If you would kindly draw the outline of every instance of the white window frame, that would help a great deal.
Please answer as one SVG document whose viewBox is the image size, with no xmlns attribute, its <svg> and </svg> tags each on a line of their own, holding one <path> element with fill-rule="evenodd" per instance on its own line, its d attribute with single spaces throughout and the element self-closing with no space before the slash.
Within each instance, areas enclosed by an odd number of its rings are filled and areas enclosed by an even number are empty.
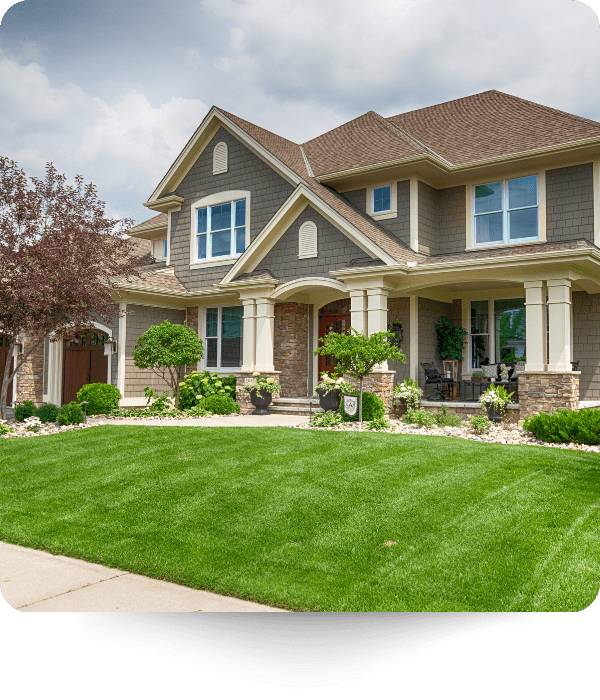
<svg viewBox="0 0 600 700">
<path fill-rule="evenodd" d="M 166 237 L 156 238 L 152 240 L 152 251 L 153 257 L 157 260 L 166 261 L 168 257 L 168 247 L 167 243 L 169 239 L 165 236 Z M 161 242 L 162 254 L 160 255 L 155 255 L 156 245 Z"/>
<path fill-rule="evenodd" d="M 236 371 L 240 371 L 243 363 L 243 304 L 225 304 L 223 305 L 208 306 L 203 309 L 201 316 L 202 328 L 202 340 L 206 353 L 202 361 L 202 368 L 211 371 L 215 371 L 221 374 L 230 374 Z M 242 323 L 241 328 L 242 334 L 240 340 L 240 359 L 242 364 L 238 367 L 221 367 L 221 349 L 222 327 L 222 312 L 223 308 L 231 308 L 234 307 L 242 307 Z M 207 361 L 208 356 L 207 347 L 207 338 L 214 338 L 215 336 L 206 336 L 207 312 L 209 308 L 218 308 L 217 343 L 217 367 L 208 366 Z"/>
<path fill-rule="evenodd" d="M 471 375 L 480 369 L 471 367 L 472 349 L 471 314 L 471 303 L 474 301 L 487 301 L 488 305 L 488 334 L 474 334 L 477 335 L 487 335 L 489 340 L 489 364 L 497 364 L 496 355 L 495 302 L 503 300 L 520 299 L 525 299 L 524 295 L 518 295 L 502 296 L 487 298 L 472 298 L 465 300 L 466 312 L 466 325 L 463 320 L 464 327 L 468 330 L 467 342 L 466 369 L 465 368 L 465 360 L 463 360 L 463 376 Z"/>
<path fill-rule="evenodd" d="M 197 258 L 197 210 L 205 208 L 242 200 L 246 200 L 246 208 L 245 227 L 246 231 L 245 250 L 250 245 L 250 219 L 251 195 L 250 191 L 232 190 L 205 196 L 193 202 L 191 206 L 190 241 L 190 269 L 230 265 L 244 253 L 234 253 L 233 255 L 202 259 Z M 232 218 L 235 218 L 235 207 L 232 205 Z M 210 237 L 208 231 L 207 236 L 207 244 Z M 235 235 L 232 230 L 232 240 Z M 207 245 L 207 253 L 210 247 Z"/>
<path fill-rule="evenodd" d="M 367 188 L 367 212 L 374 220 L 383 220 L 397 217 L 397 182 L 386 181 L 372 185 Z M 389 210 L 377 212 L 374 211 L 374 190 L 382 187 L 390 187 L 390 204 L 391 208 Z"/>
<path fill-rule="evenodd" d="M 491 248 L 534 245 L 546 242 L 546 186 L 545 171 L 527 172 L 512 173 L 504 177 L 488 178 L 486 183 L 481 180 L 466 186 L 467 202 L 466 210 L 467 214 L 467 235 L 466 250 L 480 250 L 486 248 Z M 519 239 L 510 241 L 508 237 L 508 182 L 525 177 L 537 177 L 538 238 Z M 490 182 L 502 182 L 503 240 L 485 243 L 477 243 L 475 235 L 475 188 Z"/>
</svg>

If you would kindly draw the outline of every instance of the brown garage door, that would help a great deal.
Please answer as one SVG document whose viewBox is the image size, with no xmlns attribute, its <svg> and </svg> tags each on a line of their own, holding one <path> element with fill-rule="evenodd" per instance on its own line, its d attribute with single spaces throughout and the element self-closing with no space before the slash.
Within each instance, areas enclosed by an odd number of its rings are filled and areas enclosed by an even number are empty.
<svg viewBox="0 0 600 700">
<path fill-rule="evenodd" d="M 5 368 L 9 349 L 9 339 L 0 334 L 0 392 L 2 387 Z M 13 382 L 10 382 L 7 394 L 7 405 L 12 403 L 12 392 Z M 14 358 L 11 361 L 11 372 L 14 366 Z"/>
<path fill-rule="evenodd" d="M 62 404 L 76 401 L 77 393 L 85 383 L 107 382 L 108 362 L 108 357 L 104 355 L 104 342 L 108 338 L 107 334 L 96 331 L 89 332 L 73 341 L 64 341 L 63 362 L 63 381 Z"/>
</svg>

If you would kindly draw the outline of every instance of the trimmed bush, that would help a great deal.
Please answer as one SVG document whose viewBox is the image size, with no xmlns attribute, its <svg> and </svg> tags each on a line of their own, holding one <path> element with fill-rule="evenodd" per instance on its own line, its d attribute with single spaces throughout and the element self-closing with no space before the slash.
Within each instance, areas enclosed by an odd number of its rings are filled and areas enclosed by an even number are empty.
<svg viewBox="0 0 600 700">
<path fill-rule="evenodd" d="M 226 415 L 234 413 L 240 413 L 240 406 L 236 401 L 229 397 L 217 395 L 210 395 L 212 396 L 203 397 L 199 402 L 199 407 L 211 413 L 221 415 Z"/>
<path fill-rule="evenodd" d="M 437 424 L 434 414 L 424 409 L 408 409 L 403 416 L 402 420 L 409 425 L 416 424 L 428 428 L 430 428 Z"/>
<path fill-rule="evenodd" d="M 103 383 L 94 383 L 85 385 L 77 392 L 77 402 L 88 401 L 86 411 L 88 415 L 101 414 L 108 413 L 118 407 L 119 400 L 122 398 L 118 388 L 109 384 Z"/>
<path fill-rule="evenodd" d="M 363 391 L 362 402 L 362 413 L 363 421 L 373 421 L 384 417 L 385 413 L 385 405 L 382 399 L 374 393 Z M 346 414 L 343 409 L 343 401 L 340 406 L 340 413 L 345 421 L 358 421 L 358 411 L 356 417 L 351 417 Z M 358 392 L 352 392 L 358 396 Z"/>
<path fill-rule="evenodd" d="M 234 375 L 230 375 L 226 377 L 219 377 L 217 372 L 210 372 L 206 370 L 201 373 L 193 372 L 185 377 L 184 381 L 180 385 L 180 389 L 179 408 L 183 410 L 194 407 L 199 404 L 200 400 L 204 397 L 215 395 L 228 397 L 235 400 L 236 383 L 236 379 Z"/>
<path fill-rule="evenodd" d="M 59 410 L 57 416 L 57 422 L 63 425 L 70 425 L 82 423 L 84 422 L 84 412 L 82 407 L 77 402 L 73 402 L 63 405 Z"/>
<path fill-rule="evenodd" d="M 580 410 L 560 409 L 556 412 L 551 414 L 543 413 L 530 417 L 524 421 L 523 427 L 534 434 L 537 438 L 545 442 L 558 443 L 564 443 L 571 442 L 579 444 L 596 445 L 600 444 L 600 408 L 585 408 Z"/>
<path fill-rule="evenodd" d="M 15 405 L 13 411 L 14 409 L 15 419 L 18 421 L 23 422 L 26 418 L 37 415 L 37 409 L 34 403 L 29 400 L 23 402 Z"/>
<path fill-rule="evenodd" d="M 37 411 L 37 416 L 43 423 L 52 422 L 56 422 L 59 409 L 57 406 L 51 403 L 46 403 L 41 406 Z"/>
</svg>

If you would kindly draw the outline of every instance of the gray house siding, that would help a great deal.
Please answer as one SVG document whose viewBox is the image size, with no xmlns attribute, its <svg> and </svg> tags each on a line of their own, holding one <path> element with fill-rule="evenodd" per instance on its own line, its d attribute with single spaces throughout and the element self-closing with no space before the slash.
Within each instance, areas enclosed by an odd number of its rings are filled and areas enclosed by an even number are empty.
<svg viewBox="0 0 600 700">
<path fill-rule="evenodd" d="M 330 277 L 329 271 L 345 267 L 354 259 L 364 259 L 369 257 L 366 253 L 311 207 L 309 205 L 298 217 L 258 265 L 256 269 L 269 270 L 274 277 L 279 279 L 281 283 L 302 277 L 313 276 Z M 317 227 L 317 257 L 298 259 L 299 245 L 299 228 L 305 221 L 313 221 Z"/>
<path fill-rule="evenodd" d="M 572 359 L 579 362 L 578 368 L 581 373 L 580 378 L 580 400 L 600 400 L 600 354 L 598 350 L 600 346 L 600 294 L 588 294 L 584 292 L 573 292 L 572 298 L 573 320 L 573 340 Z"/>
<path fill-rule="evenodd" d="M 453 254 L 464 252 L 466 248 L 466 186 L 459 186 L 437 190 L 438 199 L 437 248 L 437 254 Z"/>
<path fill-rule="evenodd" d="M 593 165 L 589 163 L 546 171 L 546 178 L 547 242 L 552 243 L 558 243 L 571 240 L 586 239 L 593 242 L 594 238 L 593 207 Z"/>
<path fill-rule="evenodd" d="M 435 255 L 438 251 L 438 191 L 426 184 L 418 181 L 418 246 L 419 252 L 431 255 Z"/>
<path fill-rule="evenodd" d="M 171 222 L 170 261 L 180 281 L 190 290 L 206 288 L 221 280 L 229 269 L 231 265 L 190 270 L 191 204 L 200 197 L 230 190 L 246 190 L 251 192 L 250 213 L 250 239 L 255 238 L 291 194 L 295 188 L 285 180 L 225 129 L 221 127 L 174 192 L 185 199 L 180 211 L 172 214 Z M 213 176 L 213 148 L 222 141 L 228 144 L 228 173 Z"/>
</svg>

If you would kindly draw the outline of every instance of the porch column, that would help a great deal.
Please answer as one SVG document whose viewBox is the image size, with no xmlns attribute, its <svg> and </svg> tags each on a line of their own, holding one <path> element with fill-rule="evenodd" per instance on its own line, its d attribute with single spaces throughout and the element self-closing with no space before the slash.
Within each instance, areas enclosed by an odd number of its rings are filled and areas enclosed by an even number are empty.
<svg viewBox="0 0 600 700">
<path fill-rule="evenodd" d="M 571 281 L 566 279 L 547 280 L 548 294 L 549 336 L 549 356 L 548 371 L 571 371 Z"/>
<path fill-rule="evenodd" d="M 368 335 L 379 332 L 383 332 L 387 331 L 388 323 L 388 306 L 387 304 L 389 289 L 385 288 L 378 288 L 374 289 L 367 289 L 367 313 L 368 321 L 367 323 Z M 376 366 L 375 371 L 386 371 L 388 367 L 387 361 Z"/>
<path fill-rule="evenodd" d="M 243 337 L 242 360 L 242 366 L 241 370 L 244 372 L 253 372 L 256 364 L 256 303 L 254 299 L 242 299 L 243 309 Z"/>
<path fill-rule="evenodd" d="M 256 341 L 255 370 L 263 373 L 274 372 L 273 353 L 274 331 L 274 309 L 275 301 L 269 298 L 256 298 Z"/>
<path fill-rule="evenodd" d="M 366 299 L 364 290 L 352 290 L 349 292 L 351 303 L 351 327 L 361 333 L 365 333 L 367 329 L 367 312 Z"/>
<path fill-rule="evenodd" d="M 526 299 L 525 298 L 526 310 L 526 371 L 545 371 L 547 367 L 547 327 L 546 304 L 546 289 L 544 281 L 539 280 L 534 281 L 528 281 L 524 283 Z"/>
</svg>

